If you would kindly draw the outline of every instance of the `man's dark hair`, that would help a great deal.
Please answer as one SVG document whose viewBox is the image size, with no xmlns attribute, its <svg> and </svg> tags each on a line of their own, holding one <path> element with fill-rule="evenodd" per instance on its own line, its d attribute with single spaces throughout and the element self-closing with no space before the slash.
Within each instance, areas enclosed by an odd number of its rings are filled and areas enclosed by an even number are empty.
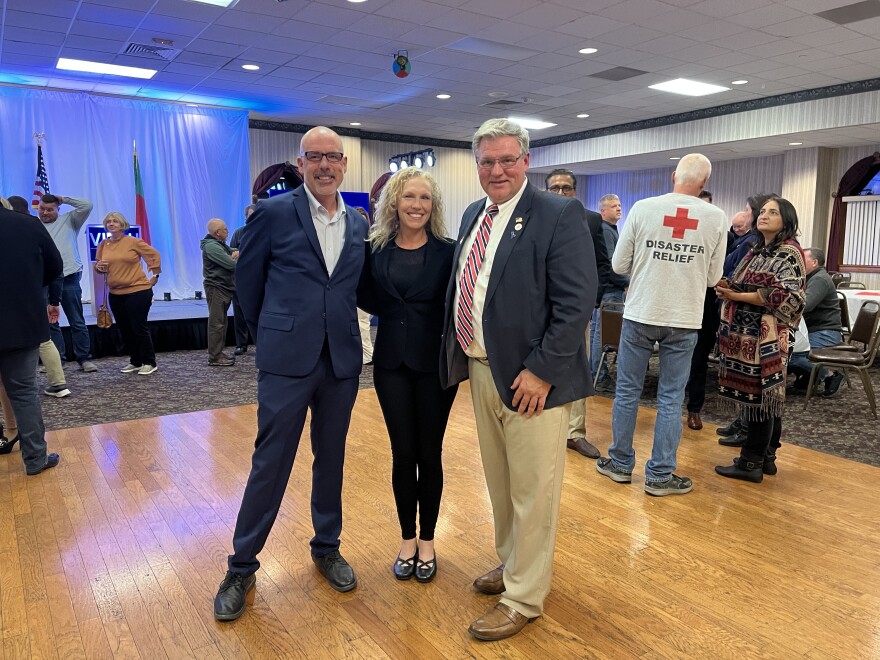
<svg viewBox="0 0 880 660">
<path fill-rule="evenodd" d="M 754 229 L 761 209 L 766 202 L 771 199 L 779 199 L 779 195 L 775 193 L 757 193 L 747 198 L 747 203 L 751 210 L 752 218 L 752 228 Z"/>
<path fill-rule="evenodd" d="M 61 199 L 53 194 L 47 193 L 47 194 L 42 195 L 40 202 L 47 204 L 51 204 L 53 203 L 60 206 L 61 202 Z"/>
<path fill-rule="evenodd" d="M 826 262 L 826 257 L 825 252 L 821 248 L 815 247 L 809 247 L 803 251 L 809 251 L 812 256 L 817 262 L 819 267 L 824 267 Z M 9 199 L 10 203 L 11 203 L 11 198 Z"/>
<path fill-rule="evenodd" d="M 570 170 L 563 168 L 558 168 L 550 172 L 545 178 L 545 189 L 549 187 L 549 182 L 552 177 L 557 176 L 566 176 L 570 178 L 571 182 L 572 188 L 576 189 L 577 183 L 575 174 Z"/>
<path fill-rule="evenodd" d="M 7 201 L 11 204 L 13 210 L 17 212 L 25 214 L 30 215 L 30 213 L 27 201 L 23 197 L 17 196 L 10 196 Z"/>
<path fill-rule="evenodd" d="M 708 203 L 712 203 L 713 199 L 713 197 L 711 192 L 706 190 L 703 190 L 699 193 L 698 197 L 708 202 Z"/>
</svg>

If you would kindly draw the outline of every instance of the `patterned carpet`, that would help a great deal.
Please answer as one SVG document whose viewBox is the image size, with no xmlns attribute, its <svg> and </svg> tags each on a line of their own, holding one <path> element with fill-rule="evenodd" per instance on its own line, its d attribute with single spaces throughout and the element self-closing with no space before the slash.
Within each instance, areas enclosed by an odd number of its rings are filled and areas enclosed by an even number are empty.
<svg viewBox="0 0 880 660">
<path fill-rule="evenodd" d="M 256 403 L 256 380 L 255 355 L 253 347 L 248 353 L 238 358 L 236 365 L 228 368 L 208 367 L 206 351 L 178 351 L 157 355 L 159 370 L 150 376 L 118 373 L 128 360 L 119 356 L 96 360 L 100 371 L 90 374 L 79 371 L 75 363 L 65 371 L 72 396 L 62 399 L 43 398 L 43 408 L 47 429 L 52 430 Z M 784 420 L 783 441 L 870 464 L 880 466 L 880 424 L 869 415 L 866 397 L 860 382 L 854 381 L 851 389 L 844 385 L 836 397 L 828 400 L 817 398 L 803 411 L 804 396 L 789 397 Z M 715 388 L 711 384 L 716 379 L 716 370 L 710 368 L 707 400 L 702 415 L 706 428 L 726 424 L 730 417 L 727 412 L 721 410 Z M 642 400 L 643 405 L 653 407 L 655 402 L 658 367 L 656 358 L 652 361 Z M 360 388 L 372 387 L 372 366 L 363 369 Z M 875 391 L 880 395 L 880 368 L 875 367 L 871 373 Z M 45 385 L 45 375 L 40 375 L 40 382 Z"/>
</svg>

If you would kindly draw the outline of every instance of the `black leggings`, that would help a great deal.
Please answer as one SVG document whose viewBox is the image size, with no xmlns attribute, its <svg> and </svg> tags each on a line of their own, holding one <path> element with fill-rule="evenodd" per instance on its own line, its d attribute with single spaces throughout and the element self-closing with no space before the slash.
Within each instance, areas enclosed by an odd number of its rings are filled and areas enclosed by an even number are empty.
<svg viewBox="0 0 880 660">
<path fill-rule="evenodd" d="M 746 441 L 741 450 L 741 457 L 747 461 L 762 462 L 766 454 L 775 455 L 776 451 L 781 445 L 782 418 L 768 414 L 762 419 L 758 421 L 752 420 L 748 421 L 747 426 L 748 432 Z"/>
<path fill-rule="evenodd" d="M 149 365 L 155 366 L 156 360 L 150 331 L 148 327 L 147 320 L 153 297 L 153 292 L 152 288 L 129 294 L 108 294 L 109 305 L 127 350 L 130 356 L 130 363 L 135 366 Z"/>
<path fill-rule="evenodd" d="M 403 540 L 416 537 L 416 513 L 419 509 L 419 538 L 426 541 L 433 540 L 443 486 L 442 455 L 442 444 L 450 410 L 457 391 L 457 386 L 446 390 L 441 389 L 438 372 L 417 372 L 403 365 L 393 370 L 374 367 L 374 384 L 389 434 L 392 452 L 392 484 Z"/>
</svg>

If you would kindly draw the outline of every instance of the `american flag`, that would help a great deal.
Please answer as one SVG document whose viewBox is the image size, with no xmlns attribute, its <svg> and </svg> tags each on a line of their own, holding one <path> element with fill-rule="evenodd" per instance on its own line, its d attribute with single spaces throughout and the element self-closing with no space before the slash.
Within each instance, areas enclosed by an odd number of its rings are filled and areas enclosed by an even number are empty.
<svg viewBox="0 0 880 660">
<path fill-rule="evenodd" d="M 48 177 L 44 161 L 41 144 L 38 143 L 37 162 L 37 168 L 31 205 L 33 209 L 37 210 L 42 196 L 46 194 L 50 193 L 50 189 Z"/>
</svg>

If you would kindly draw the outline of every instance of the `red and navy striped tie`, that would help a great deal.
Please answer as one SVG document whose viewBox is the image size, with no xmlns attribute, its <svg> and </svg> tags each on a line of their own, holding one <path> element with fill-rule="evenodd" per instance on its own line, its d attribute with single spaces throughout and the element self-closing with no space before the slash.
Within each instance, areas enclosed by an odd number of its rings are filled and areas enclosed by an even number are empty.
<svg viewBox="0 0 880 660">
<path fill-rule="evenodd" d="M 472 308 L 476 281 L 485 255 L 494 218 L 498 212 L 498 205 L 488 207 L 474 240 L 469 254 L 461 274 L 459 285 L 459 302 L 457 312 L 456 334 L 459 342 L 465 351 L 474 338 Z"/>
</svg>

